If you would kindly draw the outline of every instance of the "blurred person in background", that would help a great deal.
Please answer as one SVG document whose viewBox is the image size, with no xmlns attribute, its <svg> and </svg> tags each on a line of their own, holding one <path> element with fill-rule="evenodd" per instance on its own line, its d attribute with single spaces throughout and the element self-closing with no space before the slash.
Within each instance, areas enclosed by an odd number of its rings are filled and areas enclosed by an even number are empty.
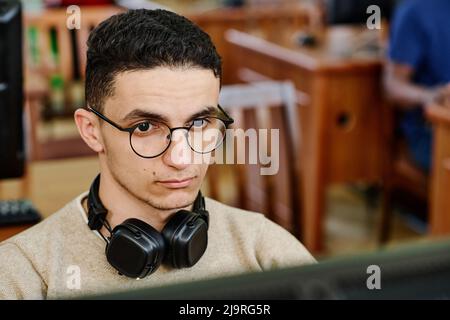
<svg viewBox="0 0 450 320">
<path fill-rule="evenodd" d="M 403 111 L 399 124 L 401 132 L 406 141 L 412 159 L 417 166 L 428 173 L 431 166 L 431 158 L 432 138 L 431 127 L 424 117 L 424 110 L 430 102 L 450 97 L 450 0 L 404 0 L 396 9 L 390 29 L 390 39 L 387 64 L 385 70 L 385 89 L 390 100 Z"/>
</svg>

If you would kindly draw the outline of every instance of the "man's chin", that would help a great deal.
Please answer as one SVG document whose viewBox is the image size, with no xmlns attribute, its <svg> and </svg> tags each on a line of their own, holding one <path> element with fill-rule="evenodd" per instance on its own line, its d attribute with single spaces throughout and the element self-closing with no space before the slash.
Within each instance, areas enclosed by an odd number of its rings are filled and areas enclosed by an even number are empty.
<svg viewBox="0 0 450 320">
<path fill-rule="evenodd" d="M 156 201 L 153 200 L 156 198 L 149 199 L 148 203 L 154 207 L 160 210 L 176 210 L 185 209 L 193 204 L 197 196 L 198 192 L 193 190 L 174 189 L 168 192 L 163 196 L 157 197 Z"/>
</svg>

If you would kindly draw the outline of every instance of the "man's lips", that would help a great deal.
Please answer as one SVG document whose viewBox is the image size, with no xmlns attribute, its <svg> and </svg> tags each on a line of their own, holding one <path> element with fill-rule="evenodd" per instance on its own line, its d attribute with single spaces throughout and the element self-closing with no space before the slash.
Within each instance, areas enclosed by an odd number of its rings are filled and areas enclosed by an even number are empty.
<svg viewBox="0 0 450 320">
<path fill-rule="evenodd" d="M 165 187 L 172 188 L 184 188 L 190 185 L 192 181 L 193 181 L 195 177 L 189 177 L 191 178 L 181 179 L 182 180 L 176 179 L 166 180 L 156 181 L 160 184 L 164 185 Z"/>
</svg>

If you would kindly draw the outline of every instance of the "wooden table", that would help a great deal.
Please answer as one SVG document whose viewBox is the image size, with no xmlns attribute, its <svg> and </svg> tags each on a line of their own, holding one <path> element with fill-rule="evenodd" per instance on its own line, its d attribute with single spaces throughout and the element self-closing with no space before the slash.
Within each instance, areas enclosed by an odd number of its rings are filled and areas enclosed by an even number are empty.
<svg viewBox="0 0 450 320">
<path fill-rule="evenodd" d="M 450 199 L 449 195 L 450 189 L 450 104 L 446 106 L 439 104 L 434 104 L 427 108 L 426 112 L 429 119 L 433 124 L 433 163 L 431 177 L 431 205 L 429 213 L 430 229 L 430 235 L 435 236 L 450 235 Z"/>
<path fill-rule="evenodd" d="M 0 242 L 9 238 L 23 231 L 34 225 L 32 224 L 22 224 L 24 225 L 10 226 L 0 226 Z"/>
<path fill-rule="evenodd" d="M 302 190 L 298 190 L 298 199 L 303 210 L 301 214 L 301 238 L 308 249 L 316 253 L 322 249 L 323 217 L 325 209 L 325 196 L 326 186 L 332 183 L 353 182 L 362 181 L 380 183 L 382 175 L 382 162 L 381 81 L 382 61 L 380 53 L 364 55 L 357 55 L 347 50 L 349 40 L 355 45 L 355 39 L 364 40 L 364 36 L 360 29 L 338 27 L 325 30 L 318 35 L 319 45 L 313 48 L 302 48 L 296 42 L 296 37 L 294 31 L 287 31 L 270 38 L 232 30 L 227 33 L 226 38 L 229 44 L 229 52 L 233 52 L 233 68 L 237 71 L 234 82 L 249 81 L 266 77 L 279 80 L 291 79 L 296 85 L 300 112 L 298 122 L 301 127 L 302 136 L 297 147 L 298 161 L 302 171 Z M 380 39 L 380 34 L 376 31 L 366 31 L 365 36 Z"/>
</svg>

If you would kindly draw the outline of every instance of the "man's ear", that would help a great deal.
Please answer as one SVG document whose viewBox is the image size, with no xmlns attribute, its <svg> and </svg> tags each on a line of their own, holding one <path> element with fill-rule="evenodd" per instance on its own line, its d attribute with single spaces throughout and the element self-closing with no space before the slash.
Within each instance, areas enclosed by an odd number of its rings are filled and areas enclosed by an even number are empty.
<svg viewBox="0 0 450 320">
<path fill-rule="evenodd" d="M 93 150 L 98 153 L 104 150 L 103 142 L 101 138 L 98 121 L 95 115 L 91 112 L 83 108 L 80 108 L 75 111 L 74 115 L 74 119 L 81 137 L 88 146 Z"/>
</svg>

